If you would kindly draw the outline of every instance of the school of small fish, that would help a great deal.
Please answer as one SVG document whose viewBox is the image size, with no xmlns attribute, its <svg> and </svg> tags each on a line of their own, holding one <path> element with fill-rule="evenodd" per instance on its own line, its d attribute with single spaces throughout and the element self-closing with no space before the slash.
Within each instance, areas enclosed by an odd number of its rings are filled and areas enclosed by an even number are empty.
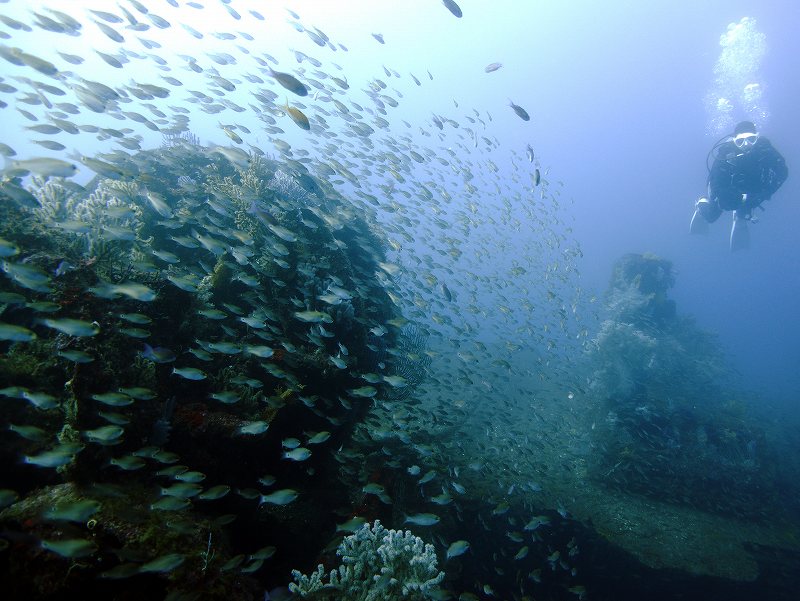
<svg viewBox="0 0 800 601">
<path fill-rule="evenodd" d="M 551 498 L 533 479 L 543 468 L 537 449 L 558 447 L 556 430 L 534 425 L 562 418 L 533 400 L 544 390 L 577 389 L 571 354 L 588 341 L 587 302 L 579 283 L 580 246 L 572 235 L 562 182 L 552 182 L 532 147 L 510 148 L 494 134 L 492 112 L 485 107 L 429 115 L 413 123 L 393 115 L 407 98 L 424 93 L 424 79 L 387 66 L 365 82 L 347 75 L 335 59 L 349 49 L 289 9 L 289 22 L 307 51 L 269 48 L 269 23 L 256 4 L 223 0 L 219 31 L 202 31 L 181 20 L 184 12 L 209 10 L 202 2 L 122 0 L 68 12 L 62 4 L 30 8 L 12 1 L 15 16 L 0 13 L 0 109 L 4 124 L 0 201 L 35 218 L 77 249 L 72 256 L 42 257 L 29 240 L 4 227 L 0 241 L 0 345 L 27 350 L 57 339 L 59 363 L 74 376 L 53 389 L 48 380 L 0 382 L 2 402 L 21 403 L 31 420 L 81 406 L 81 426 L 71 438 L 30 423 L 7 426 L 20 441 L 20 463 L 63 474 L 82 454 L 107 457 L 105 470 L 117 480 L 149 473 L 152 484 L 145 502 L 150 511 L 177 515 L 237 495 L 258 512 L 291 510 L 310 495 L 286 473 L 313 479 L 329 459 L 365 502 L 390 507 L 397 497 L 369 465 L 406 477 L 413 502 L 399 525 L 435 532 L 444 524 L 466 526 L 464 539 L 433 538 L 448 565 L 473 554 L 484 536 L 463 522 L 461 499 L 478 491 L 487 506 L 474 516 L 482 531 L 503 530 L 504 546 L 494 554 L 521 572 L 507 575 L 514 598 L 524 598 L 546 570 L 565 572 L 575 588 L 577 543 L 557 548 L 546 539 L 559 514 L 514 516 L 508 501 L 518 494 L 529 513 Z M 300 406 L 323 421 L 317 428 L 297 427 L 258 469 L 274 471 L 244 488 L 186 465 L 169 447 L 170 420 L 204 420 L 190 402 L 231 412 L 258 405 L 246 419 L 228 419 L 226 435 L 240 445 L 271 439 L 273 416 L 287 405 Z M 104 364 L 103 344 L 115 344 L 153 377 L 148 381 L 100 379 L 89 388 L 76 386 L 82 372 Z M 197 560 L 183 552 L 125 560 L 104 572 L 104 579 L 171 573 Z M 85 524 L 102 519 L 104 501 L 91 493 L 47 509 L 44 520 Z M 101 546 L 89 536 L 55 533 L 39 547 L 71 561 L 94 556 Z M 166 332 L 181 317 L 152 311 L 172 298 L 186 299 L 182 311 L 194 311 L 203 327 L 191 334 Z M 272 546 L 228 561 L 219 569 L 253 575 L 283 550 Z M 327 398 L 303 377 L 299 358 L 327 376 L 348 382 L 341 394 Z M 139 405 L 157 401 L 165 407 L 149 434 L 133 428 Z M 164 35 L 186 38 L 185 54 L 160 52 Z M 103 260 L 114 264 L 106 279 L 88 281 L 82 274 Z M 343 439 L 341 413 L 363 415 L 350 440 Z M 98 42 L 81 52 L 59 42 L 79 40 L 91 28 Z M 209 288 L 220 279 L 238 298 L 215 302 Z M 352 532 L 366 522 L 352 511 L 336 532 Z M 363 349 L 354 349 L 347 322 L 363 328 Z M 202 145 L 192 131 L 210 123 L 213 139 Z M 13 505 L 20 494 L 3 486 L 0 507 Z M 441 1 L 452 17 L 463 18 L 462 8 L 452 0 Z M 346 278 L 335 274 L 336 256 L 353 268 Z M 370 46 L 392 45 L 388 36 L 372 32 Z M 30 45 L 31 34 L 47 36 L 52 48 Z M 529 123 L 530 113 L 508 99 L 517 118 Z M 392 312 L 363 309 L 385 299 Z M 165 389 L 184 391 L 178 401 L 161 397 Z M 475 590 L 486 595 L 493 589 L 486 578 Z M 37 154 L 22 158 L 15 147 L 31 149 Z M 227 515 L 216 516 L 215 529 L 226 525 Z M 483 69 L 489 74 L 503 66 L 494 61 Z M 212 562 L 210 529 L 206 568 Z"/>
</svg>

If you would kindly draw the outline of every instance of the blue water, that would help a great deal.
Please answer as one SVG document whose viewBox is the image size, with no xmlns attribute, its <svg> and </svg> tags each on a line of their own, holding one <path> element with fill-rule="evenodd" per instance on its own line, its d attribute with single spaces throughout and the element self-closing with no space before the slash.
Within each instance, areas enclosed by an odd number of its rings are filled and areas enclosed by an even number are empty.
<svg viewBox="0 0 800 601">
<path fill-rule="evenodd" d="M 537 97 L 546 96 L 548 140 L 576 200 L 576 228 L 585 252 L 583 276 L 602 289 L 610 261 L 623 252 L 649 250 L 674 261 L 678 274 L 674 295 L 682 310 L 696 316 L 700 325 L 716 332 L 749 385 L 790 402 L 797 389 L 799 323 L 792 310 L 800 285 L 795 227 L 798 218 L 797 181 L 792 175 L 796 140 L 800 126 L 792 108 L 799 84 L 791 74 L 797 67 L 798 47 L 794 32 L 800 17 L 799 9 L 787 3 L 711 2 L 698 5 L 614 3 L 557 11 L 536 28 L 553 45 L 544 52 L 527 52 L 536 75 L 530 85 Z M 730 23 L 737 23 L 745 15 L 755 19 L 769 46 L 759 72 L 771 114 L 761 129 L 783 153 L 791 170 L 789 179 L 761 213 L 749 252 L 731 255 L 727 249 L 728 218 L 715 223 L 709 238 L 690 238 L 687 225 L 694 200 L 704 192 L 706 154 L 718 136 L 706 134 L 709 117 L 702 100 L 714 81 L 714 66 L 720 54 L 719 38 Z"/>
</svg>

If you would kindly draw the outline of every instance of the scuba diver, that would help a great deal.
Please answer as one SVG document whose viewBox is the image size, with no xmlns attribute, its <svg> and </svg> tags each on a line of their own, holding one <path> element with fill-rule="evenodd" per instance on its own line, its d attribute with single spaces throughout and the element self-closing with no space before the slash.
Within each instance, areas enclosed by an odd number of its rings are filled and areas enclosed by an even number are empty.
<svg viewBox="0 0 800 601">
<path fill-rule="evenodd" d="M 778 190 L 787 177 L 788 171 L 784 159 L 767 138 L 759 134 L 755 125 L 749 121 L 743 121 L 737 124 L 732 135 L 726 135 L 713 146 L 707 157 L 707 162 L 713 155 L 714 161 L 709 170 L 707 196 L 701 197 L 695 204 L 695 209 L 690 226 L 690 233 L 707 233 L 708 224 L 717 220 L 724 211 L 733 211 L 733 222 L 730 237 L 730 250 L 737 250 L 749 247 L 748 221 L 755 222 L 753 210 L 767 200 Z"/>
</svg>

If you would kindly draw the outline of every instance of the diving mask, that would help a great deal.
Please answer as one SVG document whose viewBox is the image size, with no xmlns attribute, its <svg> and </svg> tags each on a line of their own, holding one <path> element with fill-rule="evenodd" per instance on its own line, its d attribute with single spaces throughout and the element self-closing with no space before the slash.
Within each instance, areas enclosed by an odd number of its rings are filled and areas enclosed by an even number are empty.
<svg viewBox="0 0 800 601">
<path fill-rule="evenodd" d="M 758 134 L 751 132 L 743 132 L 743 133 L 736 135 L 733 139 L 734 144 L 740 149 L 752 146 L 755 144 L 758 139 Z"/>
</svg>

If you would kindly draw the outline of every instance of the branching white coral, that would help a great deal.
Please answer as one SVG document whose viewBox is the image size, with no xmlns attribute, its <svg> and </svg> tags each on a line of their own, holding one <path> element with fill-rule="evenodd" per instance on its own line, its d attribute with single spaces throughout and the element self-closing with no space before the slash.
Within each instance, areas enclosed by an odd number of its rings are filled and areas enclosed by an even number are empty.
<svg viewBox="0 0 800 601">
<path fill-rule="evenodd" d="M 331 570 L 328 583 L 324 582 L 324 567 L 320 564 L 309 577 L 296 570 L 292 571 L 295 582 L 288 586 L 292 592 L 303 597 L 346 601 L 419 600 L 428 598 L 436 589 L 444 577 L 444 572 L 439 572 L 434 547 L 408 531 L 386 530 L 377 519 L 372 526 L 365 524 L 360 530 L 344 539 L 337 550 L 337 555 L 342 556 L 342 565 L 337 569 Z"/>
</svg>

